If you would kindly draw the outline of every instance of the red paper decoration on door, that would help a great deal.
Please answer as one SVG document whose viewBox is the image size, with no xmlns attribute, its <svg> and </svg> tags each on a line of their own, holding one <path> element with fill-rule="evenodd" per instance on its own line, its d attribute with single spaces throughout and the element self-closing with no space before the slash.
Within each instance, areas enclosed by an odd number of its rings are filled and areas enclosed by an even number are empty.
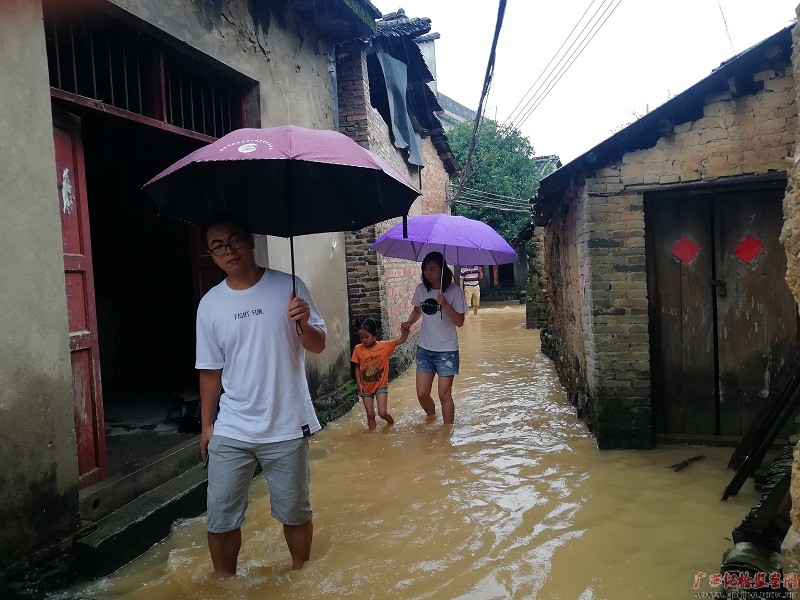
<svg viewBox="0 0 800 600">
<path fill-rule="evenodd" d="M 734 250 L 734 255 L 747 264 L 750 264 L 763 250 L 765 246 L 763 242 L 747 234 L 741 241 Z"/>
<path fill-rule="evenodd" d="M 700 252 L 701 248 L 686 236 L 682 236 L 672 247 L 671 251 L 672 255 L 679 259 L 683 263 L 688 265 L 693 261 Z"/>
</svg>

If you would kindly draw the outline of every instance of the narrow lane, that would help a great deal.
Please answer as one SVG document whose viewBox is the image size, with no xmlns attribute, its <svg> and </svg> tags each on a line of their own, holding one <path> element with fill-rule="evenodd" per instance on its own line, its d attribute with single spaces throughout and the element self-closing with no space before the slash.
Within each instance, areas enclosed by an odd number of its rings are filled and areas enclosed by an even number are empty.
<svg viewBox="0 0 800 600">
<path fill-rule="evenodd" d="M 413 369 L 390 384 L 389 406 L 397 425 L 368 433 L 361 406 L 316 435 L 312 443 L 312 500 L 315 511 L 315 535 L 311 561 L 301 572 L 288 571 L 289 559 L 279 526 L 270 516 L 264 481 L 255 482 L 245 524 L 239 576 L 227 581 L 212 580 L 202 517 L 177 524 L 171 537 L 114 575 L 72 592 L 70 597 L 172 599 L 260 598 L 437 599 L 673 599 L 694 597 L 693 583 L 698 572 L 717 573 L 732 530 L 756 500 L 751 484 L 725 504 L 718 500 L 731 475 L 725 468 L 731 449 L 670 447 L 647 451 L 598 451 L 591 436 L 564 397 L 550 361 L 539 352 L 538 331 L 525 330 L 523 305 L 493 304 L 468 320 L 460 332 L 462 373 L 455 383 L 456 423 L 449 429 L 438 421 L 427 424 L 415 398 Z M 678 474 L 666 467 L 698 453 L 706 457 Z"/>
</svg>

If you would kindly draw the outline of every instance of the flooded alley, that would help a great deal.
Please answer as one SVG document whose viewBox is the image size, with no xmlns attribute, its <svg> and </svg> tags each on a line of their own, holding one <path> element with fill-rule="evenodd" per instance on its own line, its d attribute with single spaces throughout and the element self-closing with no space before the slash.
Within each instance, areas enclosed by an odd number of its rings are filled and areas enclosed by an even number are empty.
<svg viewBox="0 0 800 600">
<path fill-rule="evenodd" d="M 170 538 L 112 576 L 69 592 L 68 598 L 217 599 L 312 598 L 385 599 L 559 599 L 604 600 L 693 598 L 695 575 L 719 573 L 722 552 L 731 546 L 730 536 L 756 499 L 751 483 L 727 503 L 718 500 L 732 473 L 724 469 L 732 449 L 671 447 L 645 451 L 597 451 L 593 438 L 564 397 L 550 361 L 539 352 L 539 332 L 525 329 L 523 305 L 494 303 L 470 315 L 460 332 L 461 374 L 455 379 L 456 425 L 443 428 L 439 413 L 436 422 L 427 423 L 415 397 L 413 369 L 390 384 L 389 406 L 397 425 L 368 433 L 361 405 L 315 436 L 312 442 L 312 496 L 315 531 L 311 560 L 302 571 L 289 571 L 289 558 L 279 525 L 270 517 L 266 489 L 261 477 L 254 485 L 243 534 L 239 576 L 221 581 L 211 578 L 203 517 L 177 523 Z M 666 467 L 699 453 L 706 458 L 677 473 Z"/>
</svg>

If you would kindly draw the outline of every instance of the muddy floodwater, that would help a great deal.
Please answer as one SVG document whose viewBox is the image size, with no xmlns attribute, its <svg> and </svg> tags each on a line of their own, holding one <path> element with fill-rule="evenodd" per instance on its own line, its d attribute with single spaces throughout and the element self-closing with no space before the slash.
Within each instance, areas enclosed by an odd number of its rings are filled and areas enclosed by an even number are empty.
<svg viewBox="0 0 800 600">
<path fill-rule="evenodd" d="M 413 369 L 390 384 L 389 406 L 397 424 L 369 433 L 361 405 L 312 438 L 312 497 L 315 531 L 311 560 L 302 571 L 292 571 L 280 526 L 270 517 L 266 487 L 261 477 L 253 483 L 237 577 L 221 581 L 211 577 L 203 517 L 176 523 L 171 537 L 113 575 L 69 593 L 79 598 L 197 599 L 509 599 L 622 600 L 694 598 L 697 573 L 719 573 L 722 552 L 731 546 L 731 534 L 757 498 L 750 482 L 728 503 L 718 500 L 732 473 L 724 469 L 732 449 L 668 446 L 649 451 L 598 451 L 591 435 L 564 397 L 551 362 L 539 352 L 539 332 L 524 327 L 524 307 L 517 304 L 489 304 L 460 329 L 461 371 L 454 384 L 456 415 L 453 427 L 427 421 L 415 398 Z M 699 453 L 706 457 L 678 473 L 666 467 Z"/>
</svg>

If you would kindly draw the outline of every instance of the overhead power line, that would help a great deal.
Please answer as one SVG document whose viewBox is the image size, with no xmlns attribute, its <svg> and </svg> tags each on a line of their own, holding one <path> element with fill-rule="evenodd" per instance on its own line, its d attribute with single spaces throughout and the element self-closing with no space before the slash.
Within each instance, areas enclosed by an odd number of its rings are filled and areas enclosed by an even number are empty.
<svg viewBox="0 0 800 600">
<path fill-rule="evenodd" d="M 495 206 L 486 203 L 482 201 L 475 201 L 461 197 L 454 203 L 483 208 L 508 212 L 525 213 L 529 213 L 530 211 L 529 207 L 517 207 Z"/>
<path fill-rule="evenodd" d="M 528 200 L 486 192 L 472 188 L 467 188 L 463 187 L 458 197 L 452 202 L 473 206 L 492 209 L 525 213 L 529 212 L 530 207 Z M 451 192 L 451 197 L 453 197 L 453 191 L 457 186 L 451 184 L 448 191 Z"/>
<path fill-rule="evenodd" d="M 729 42 L 731 50 L 732 55 L 736 54 L 733 42 L 730 33 L 725 15 L 722 6 L 721 1 L 717 0 L 717 2 L 724 26 Z"/>
<path fill-rule="evenodd" d="M 483 86 L 476 117 L 462 175 L 460 179 L 459 186 L 455 196 L 457 198 L 460 193 L 461 189 L 467 178 L 480 124 L 482 119 L 485 108 L 485 102 L 490 88 L 493 75 L 496 58 L 496 50 L 500 32 L 502 25 L 506 8 L 507 0 L 499 0 L 497 19 L 491 48 L 486 70 Z"/>
<path fill-rule="evenodd" d="M 477 192 L 484 195 L 491 196 L 504 199 L 508 199 L 514 201 L 521 202 L 525 201 L 524 199 L 511 196 L 496 194 L 491 192 L 487 192 L 474 188 L 463 187 L 462 190 L 467 191 Z"/>
<path fill-rule="evenodd" d="M 519 129 L 542 102 L 565 74 L 620 4 L 623 0 L 602 0 L 595 10 L 571 42 L 570 39 L 598 0 L 592 0 L 583 13 L 542 72 L 517 104 L 503 123 L 504 127 Z M 562 53 L 563 48 L 569 43 L 567 49 Z"/>
<path fill-rule="evenodd" d="M 501 152 L 503 145 L 524 123 L 546 98 L 555 86 L 571 67 L 618 7 L 622 0 L 602 0 L 585 23 L 585 18 L 599 0 L 591 0 L 586 8 L 545 68 L 517 105 L 503 124 L 498 124 L 498 136 L 489 155 L 483 162 L 488 163 Z M 473 132 L 468 159 L 470 157 L 482 116 L 480 112 L 473 126 Z M 465 169 L 461 184 L 463 188 L 469 169 Z M 573 40 L 573 35 L 583 23 L 583 26 Z M 517 123 L 510 122 L 516 113 Z M 452 197 L 459 198 L 460 191 Z M 566 45 L 566 51 L 561 53 Z"/>
<path fill-rule="evenodd" d="M 548 74 L 550 67 L 557 58 L 559 59 L 554 68 L 558 67 L 564 57 L 559 58 L 560 53 L 591 8 L 597 0 L 591 0 L 584 12 L 578 20 L 545 67 L 508 116 L 503 124 L 504 126 L 508 123 L 513 122 L 518 109 L 526 102 L 525 106 L 520 111 L 520 115 L 527 107 L 526 99 L 543 77 Z M 577 40 L 584 31 L 586 26 L 584 28 L 575 40 Z M 593 15 L 589 22 L 595 17 Z"/>
<path fill-rule="evenodd" d="M 589 31 L 590 36 L 570 55 L 569 60 L 556 75 L 547 88 L 540 92 L 534 103 L 525 113 L 515 125 L 518 129 L 522 126 L 549 94 L 555 86 L 571 67 L 578 58 L 622 2 L 622 0 L 616 0 L 616 4 L 613 4 L 614 0 L 611 0 L 600 17 L 603 21 L 596 21 L 593 29 Z"/>
</svg>

